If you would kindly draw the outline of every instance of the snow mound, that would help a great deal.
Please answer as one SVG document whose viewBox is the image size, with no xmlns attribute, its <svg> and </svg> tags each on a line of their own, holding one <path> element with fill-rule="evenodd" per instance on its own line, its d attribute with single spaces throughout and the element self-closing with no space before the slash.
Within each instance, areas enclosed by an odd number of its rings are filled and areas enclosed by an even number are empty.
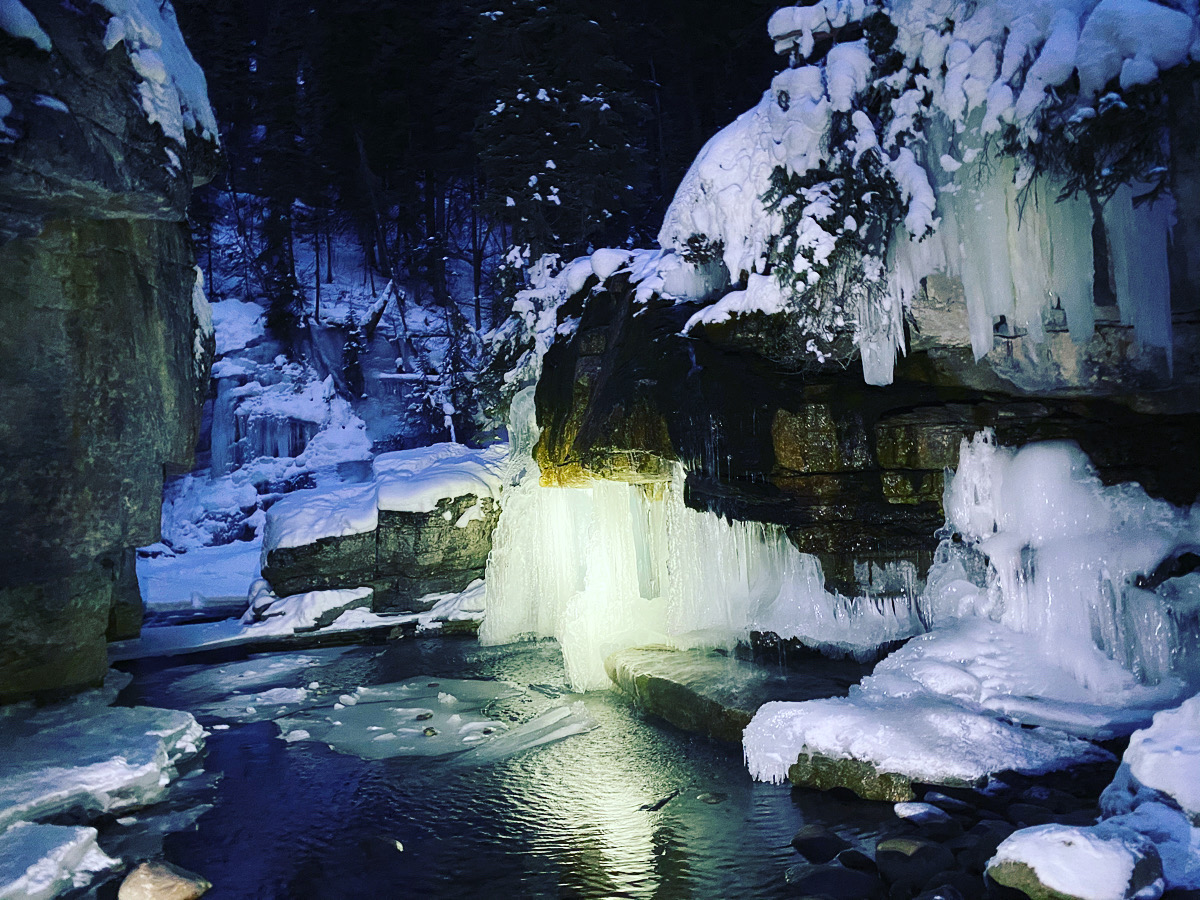
<svg viewBox="0 0 1200 900">
<path fill-rule="evenodd" d="M 471 449 L 460 444 L 445 443 L 379 455 L 373 463 L 378 489 L 378 506 L 379 510 L 414 512 L 432 512 L 439 501 L 468 495 L 498 499 L 503 485 L 503 475 L 508 453 L 507 444 L 497 444 L 481 450 Z"/>
<path fill-rule="evenodd" d="M 123 42 L 135 70 L 142 80 L 138 86 L 142 107 L 149 121 L 158 124 L 169 139 L 181 146 L 186 146 L 186 133 L 193 131 L 205 139 L 217 143 L 218 129 L 208 98 L 205 76 L 188 49 L 181 34 L 172 4 L 164 0 L 97 0 L 110 14 L 104 37 L 104 48 L 110 51 Z"/>
<path fill-rule="evenodd" d="M 1164 794 L 1176 803 L 1195 823 L 1200 824 L 1200 694 L 1187 700 L 1176 709 L 1157 713 L 1150 726 L 1133 734 L 1123 759 L 1133 777 L 1143 786 Z"/>
</svg>

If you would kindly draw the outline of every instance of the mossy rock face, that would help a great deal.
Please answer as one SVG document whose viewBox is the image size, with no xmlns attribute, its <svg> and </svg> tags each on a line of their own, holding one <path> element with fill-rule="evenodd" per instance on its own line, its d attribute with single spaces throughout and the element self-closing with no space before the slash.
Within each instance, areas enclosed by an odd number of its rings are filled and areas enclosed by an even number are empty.
<svg viewBox="0 0 1200 900">
<path fill-rule="evenodd" d="M 170 139 L 143 111 L 139 86 L 146 88 L 122 44 L 107 50 L 103 38 L 107 15 L 100 7 L 39 0 L 28 5 L 54 48 L 47 54 L 4 33 L 3 79 L 14 88 L 0 176 L 0 509 L 7 528 L 0 550 L 0 701 L 24 695 L 42 696 L 96 684 L 105 674 L 105 632 L 122 637 L 136 633 L 141 619 L 136 583 L 124 569 L 128 548 L 158 541 L 164 473 L 190 469 L 214 344 L 200 329 L 193 295 L 197 277 L 187 214 L 191 190 L 216 172 L 217 145 L 189 134 L 186 149 Z M 164 165 L 169 151 L 179 164 Z"/>
<path fill-rule="evenodd" d="M 802 754 L 788 770 L 789 781 L 796 786 L 825 790 L 844 787 L 864 799 L 891 802 L 903 802 L 915 799 L 912 779 L 895 773 L 882 772 L 869 762 L 852 759 L 838 759 L 818 754 Z"/>
</svg>

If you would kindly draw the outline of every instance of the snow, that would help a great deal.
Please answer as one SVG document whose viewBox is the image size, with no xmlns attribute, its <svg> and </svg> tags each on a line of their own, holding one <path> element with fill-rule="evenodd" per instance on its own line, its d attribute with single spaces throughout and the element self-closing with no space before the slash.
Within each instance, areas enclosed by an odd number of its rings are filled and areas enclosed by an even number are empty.
<svg viewBox="0 0 1200 900">
<path fill-rule="evenodd" d="M 449 443 L 382 454 L 375 458 L 374 469 L 378 485 L 378 506 L 381 511 L 432 512 L 440 500 L 465 496 L 499 498 L 508 448 L 507 444 L 496 444 L 481 450 L 475 450 L 462 445 Z"/>
<path fill-rule="evenodd" d="M 42 51 L 49 52 L 53 49 L 51 40 L 30 11 L 18 0 L 0 0 L 0 28 L 15 38 L 29 40 Z M 4 113 L 0 110 L 0 120 Z"/>
<path fill-rule="evenodd" d="M 285 635 L 316 628 L 320 619 L 337 610 L 370 609 L 373 591 L 369 586 L 351 589 L 319 590 L 281 598 L 264 607 L 251 608 L 242 621 L 247 625 L 246 634 L 254 636 L 267 635 Z M 261 622 L 253 620 L 256 613 Z"/>
<path fill-rule="evenodd" d="M 1124 900 L 1135 866 L 1146 853 L 1146 841 L 1133 832 L 1114 827 L 1085 828 L 1051 824 L 1017 831 L 1000 844 L 989 866 L 1005 862 L 1024 863 L 1034 870 L 1040 882 L 1048 888 L 1082 900 Z"/>
<path fill-rule="evenodd" d="M 0 755 L 5 761 L 0 777 L 0 827 L 10 826 L 18 820 L 51 817 L 82 813 L 92 816 L 148 805 L 162 799 L 179 763 L 196 756 L 203 747 L 204 731 L 189 713 L 142 707 L 88 707 L 83 700 L 37 710 L 20 707 L 8 708 L 0 716 Z"/>
<path fill-rule="evenodd" d="M 953 702 L 928 696 L 903 702 L 852 690 L 850 697 L 798 702 L 773 701 L 763 705 L 745 729 L 743 743 L 747 766 L 753 779 L 778 783 L 786 780 L 788 769 L 802 753 L 866 761 L 882 772 L 898 774 L 918 781 L 937 784 L 974 784 L 997 772 L 1008 770 L 1029 773 L 1053 771 L 1085 761 L 1105 761 L 1112 755 L 1087 742 L 1050 729 L 1017 727 L 985 713 L 973 712 Z"/>
<path fill-rule="evenodd" d="M 432 512 L 441 500 L 468 496 L 498 498 L 503 485 L 508 444 L 498 444 L 479 450 L 451 442 L 381 454 L 373 460 L 374 479 L 370 482 L 296 491 L 280 499 L 267 513 L 263 545 L 264 555 L 274 550 L 309 545 L 321 539 L 371 532 L 378 527 L 378 511 Z"/>
<path fill-rule="evenodd" d="M 1185 809 L 1200 809 L 1199 773 L 1188 747 L 1198 742 L 1200 703 L 1164 714 L 1185 692 L 1183 673 L 1174 667 L 1181 644 L 1193 639 L 1175 625 L 1167 604 L 1187 587 L 1177 585 L 1161 595 L 1135 586 L 1137 574 L 1154 571 L 1164 559 L 1198 543 L 1194 513 L 1148 497 L 1137 484 L 1104 486 L 1078 446 L 1062 442 L 1035 443 L 1018 450 L 998 446 L 988 430 L 961 444 L 958 472 L 949 474 L 944 500 L 948 523 L 958 541 L 942 541 L 920 602 L 922 621 L 932 630 L 913 638 L 883 661 L 844 699 L 782 704 L 760 710 L 744 737 L 747 761 L 754 777 L 780 781 L 800 751 L 869 761 L 880 769 L 927 781 L 971 781 L 1004 768 L 1038 772 L 1105 755 L 1077 738 L 1106 739 L 1127 734 L 1154 718 L 1155 726 L 1132 737 L 1127 766 L 1141 765 L 1160 790 L 1179 790 Z"/>
<path fill-rule="evenodd" d="M 1155 68 L 1153 75 L 1135 83 L 1144 83 L 1156 77 L 1158 70 L 1164 70 L 1185 63 L 1196 35 L 1196 23 L 1193 15 L 1146 0 L 1101 0 L 1088 16 L 1080 34 L 1076 57 L 1081 94 L 1094 97 L 1103 92 L 1108 82 L 1122 74 L 1123 63 L 1136 60 L 1140 69 Z"/>
<path fill-rule="evenodd" d="M 263 307 L 256 303 L 227 299 L 222 301 L 212 304 L 212 317 L 216 332 L 216 352 L 219 357 L 244 349 L 263 337 L 265 333 L 265 317 Z"/>
<path fill-rule="evenodd" d="M 1135 732 L 1122 760 L 1141 785 L 1160 792 L 1173 800 L 1196 823 L 1200 823 L 1200 694 L 1187 700 L 1176 709 L 1156 713 L 1151 727 Z"/>
<path fill-rule="evenodd" d="M 0 832 L 0 900 L 49 900 L 73 889 L 87 886 L 95 874 L 117 867 L 120 862 L 107 856 L 96 843 L 97 830 L 90 827 L 20 823 Z"/>
<path fill-rule="evenodd" d="M 273 550 L 310 545 L 322 538 L 340 537 L 374 531 L 378 527 L 377 485 L 372 483 L 339 486 L 322 489 L 296 491 L 282 498 L 270 508 L 267 514 L 262 548 L 263 560 Z"/>
<path fill-rule="evenodd" d="M 935 624 L 960 614 L 954 607 L 964 604 L 1022 634 L 1048 656 L 1059 655 L 1076 682 L 1098 691 L 1113 689 L 1113 659 L 1144 683 L 1170 685 L 1172 656 L 1181 641 L 1170 619 L 1165 598 L 1132 584 L 1138 574 L 1151 572 L 1177 549 L 1185 549 L 1200 541 L 1200 523 L 1192 512 L 1151 498 L 1137 484 L 1103 486 L 1083 451 L 1068 442 L 1035 443 L 1017 451 L 997 446 L 990 430 L 962 443 L 958 471 L 947 485 L 944 503 L 948 521 L 969 545 L 986 555 L 991 565 L 985 591 L 959 589 L 946 597 L 930 596 L 925 620 Z"/>
<path fill-rule="evenodd" d="M 227 604 L 234 599 L 244 600 L 249 586 L 260 576 L 261 541 L 236 541 L 229 544 L 207 547 L 198 547 L 176 554 L 164 552 L 157 556 L 142 556 L 137 561 L 137 574 L 143 602 L 149 611 L 167 611 Z"/>
<path fill-rule="evenodd" d="M 889 384 L 896 351 L 904 348 L 902 308 L 910 305 L 923 278 L 937 271 L 963 278 L 976 360 L 992 350 L 997 317 L 1035 342 L 1044 340 L 1043 314 L 1060 304 L 1075 342 L 1084 343 L 1093 336 L 1091 211 L 1087 198 L 1058 199 L 1063 184 L 1020 168 L 993 147 L 989 137 L 1012 125 L 1020 147 L 1047 140 L 1046 129 L 1094 117 L 1097 99 L 1118 76 L 1123 90 L 1154 81 L 1160 72 L 1184 64 L 1200 41 L 1200 11 L 1139 0 L 1085 0 L 1065 6 L 1033 0 L 981 5 L 952 0 L 889 3 L 881 10 L 898 29 L 894 45 L 905 65 L 886 77 L 878 72 L 865 40 L 835 43 L 821 61 L 807 64 L 816 36 L 863 17 L 866 4 L 827 0 L 813 5 L 776 10 L 767 27 L 778 51 L 789 55 L 791 65 L 776 76 L 761 101 L 712 138 L 694 160 L 664 218 L 658 243 L 681 254 L 697 244 L 720 249 L 734 291 L 692 316 L 688 329 L 755 312 L 797 316 L 802 327 L 825 338 L 850 329 L 870 384 Z M 833 274 L 819 261 L 798 268 L 799 280 L 778 269 L 771 256 L 778 244 L 826 230 L 831 245 L 839 236 L 806 210 L 784 235 L 785 219 L 762 202 L 776 171 L 812 179 L 829 171 L 835 193 L 846 191 L 842 171 L 869 172 L 867 162 L 880 166 L 903 201 L 899 223 L 883 243 L 889 263 L 883 291 L 867 291 L 852 317 L 822 301 L 818 283 Z M 1169 197 L 1151 205 L 1131 206 L 1129 184 L 1104 206 L 1123 321 L 1134 326 L 1139 342 L 1164 349 L 1170 367 L 1171 333 L 1166 251 L 1172 208 Z M 886 115 L 869 115 L 858 96 L 871 87 L 893 93 Z M 853 132 L 838 145 L 831 142 L 831 112 L 849 113 Z M 865 285 L 875 281 L 867 264 L 851 276 Z M 920 254 L 905 246 L 915 240 L 935 245 Z M 1078 71 L 1080 88 L 1069 86 Z"/>
<path fill-rule="evenodd" d="M 186 146 L 186 133 L 193 130 L 201 137 L 214 143 L 218 141 L 218 129 L 208 98 L 204 74 L 191 55 L 180 32 L 173 7 L 167 0 L 95 0 L 111 14 L 104 36 L 104 48 L 110 51 L 123 42 L 132 64 L 143 80 L 137 85 L 142 106 L 149 121 L 160 126 L 167 138 L 181 146 Z"/>
<path fill-rule="evenodd" d="M 194 265 L 195 277 L 192 293 L 192 302 L 193 312 L 196 322 L 196 329 L 193 344 L 193 357 L 197 376 L 206 376 L 207 350 L 208 342 L 214 338 L 214 325 L 211 307 L 204 292 L 204 277 L 201 268 Z"/>
</svg>

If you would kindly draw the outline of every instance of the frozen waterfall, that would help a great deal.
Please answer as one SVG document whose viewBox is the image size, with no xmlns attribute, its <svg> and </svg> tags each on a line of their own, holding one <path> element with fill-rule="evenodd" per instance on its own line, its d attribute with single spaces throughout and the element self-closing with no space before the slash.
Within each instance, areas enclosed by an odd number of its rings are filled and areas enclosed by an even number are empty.
<svg viewBox="0 0 1200 900">
<path fill-rule="evenodd" d="M 795 549 L 780 526 L 729 520 L 684 506 L 681 469 L 672 483 L 641 486 L 598 479 L 586 488 L 541 487 L 532 457 L 519 463 L 526 477 L 506 494 L 487 569 L 487 613 L 480 631 L 481 642 L 491 644 L 553 636 L 561 642 L 569 677 L 577 690 L 608 687 L 603 661 L 611 653 L 630 646 L 664 643 L 681 648 L 704 646 L 731 648 L 759 629 L 831 650 L 865 657 L 884 645 L 923 630 L 914 610 L 902 603 L 874 598 L 847 598 L 825 591 L 820 561 Z M 529 419 L 512 427 L 513 448 L 531 447 Z M 520 396 L 513 409 L 531 416 L 532 404 Z"/>
</svg>

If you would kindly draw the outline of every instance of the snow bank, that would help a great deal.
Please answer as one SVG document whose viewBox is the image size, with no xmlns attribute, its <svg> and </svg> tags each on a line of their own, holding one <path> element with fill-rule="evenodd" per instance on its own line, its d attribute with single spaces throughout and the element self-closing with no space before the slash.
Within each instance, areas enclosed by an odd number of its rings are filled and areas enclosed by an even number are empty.
<svg viewBox="0 0 1200 900">
<path fill-rule="evenodd" d="M 946 784 L 974 784 L 996 772 L 1007 770 L 1032 773 L 1052 771 L 1082 762 L 1111 760 L 1111 755 L 1089 743 L 1051 729 L 1018 727 L 985 713 L 974 712 L 954 702 L 929 696 L 903 701 L 852 689 L 850 697 L 792 703 L 773 701 L 760 708 L 745 730 L 743 743 L 747 767 L 755 780 L 786 782 L 788 769 L 801 754 L 818 754 L 837 759 L 865 760 L 880 772 L 902 775 L 917 781 Z"/>
<path fill-rule="evenodd" d="M 374 479 L 366 483 L 297 491 L 282 498 L 268 511 L 262 549 L 264 559 L 272 550 L 309 545 L 323 538 L 338 537 L 369 532 L 378 528 L 378 511 L 431 512 L 440 501 L 469 495 L 497 499 L 503 487 L 508 444 L 498 444 L 479 450 L 450 442 L 407 450 L 381 454 L 373 462 Z"/>
<path fill-rule="evenodd" d="M 308 545 L 322 538 L 338 537 L 374 531 L 378 525 L 377 485 L 368 483 L 294 492 L 282 498 L 268 510 L 262 548 L 263 558 L 273 550 Z"/>
<path fill-rule="evenodd" d="M 226 299 L 212 304 L 212 314 L 216 335 L 216 352 L 219 357 L 244 349 L 265 335 L 265 320 L 264 309 L 260 304 L 232 299 Z"/>
<path fill-rule="evenodd" d="M 355 609 L 370 610 L 373 589 L 368 586 L 353 589 L 319 590 L 277 599 L 263 606 L 253 602 L 243 619 L 247 636 L 284 635 L 317 628 L 322 623 L 329 624 L 340 611 L 349 611 Z"/>
<path fill-rule="evenodd" d="M 414 512 L 432 512 L 441 500 L 469 495 L 499 499 L 508 449 L 507 444 L 499 444 L 480 450 L 450 443 L 382 454 L 376 457 L 373 465 L 378 489 L 378 506 L 379 510 Z"/>
<path fill-rule="evenodd" d="M 93 828 L 42 824 L 20 823 L 0 832 L 0 900 L 49 900 L 71 889 L 88 886 L 95 874 L 120 866 L 120 861 L 107 856 L 96 843 L 97 831 Z"/>
</svg>

